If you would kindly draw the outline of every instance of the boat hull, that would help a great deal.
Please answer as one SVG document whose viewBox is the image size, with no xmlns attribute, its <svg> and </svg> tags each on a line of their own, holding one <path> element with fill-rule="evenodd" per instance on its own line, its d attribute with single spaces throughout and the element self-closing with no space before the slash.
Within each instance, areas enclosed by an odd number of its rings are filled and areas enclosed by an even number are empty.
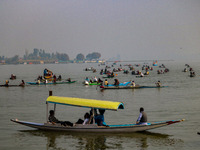
<svg viewBox="0 0 200 150">
<path fill-rule="evenodd" d="M 25 82 L 28 84 L 33 85 L 50 85 L 54 84 L 52 85 L 59 84 L 66 84 L 75 83 L 77 81 L 72 81 L 70 82 L 60 82 L 52 83 L 54 82 L 46 83 L 42 83 L 42 82 L 39 84 L 36 82 Z"/>
<path fill-rule="evenodd" d="M 49 130 L 58 131 L 77 132 L 96 132 L 103 133 L 101 132 L 108 133 L 128 133 L 144 131 L 157 128 L 162 127 L 176 123 L 183 121 L 184 121 L 184 119 L 175 121 L 171 120 L 172 121 L 166 121 L 154 123 L 151 124 L 149 122 L 148 125 L 142 125 L 130 124 L 118 125 L 100 126 L 95 125 L 97 124 L 93 124 L 83 125 L 79 124 L 72 127 L 67 127 L 59 125 L 61 124 L 56 125 L 58 124 L 52 125 L 54 124 L 45 123 L 43 124 L 30 122 L 20 121 L 16 119 L 11 119 L 13 122 L 27 126 L 41 130 Z"/>
<path fill-rule="evenodd" d="M 167 86 L 159 86 L 161 87 L 153 86 L 134 86 L 136 87 L 130 86 L 111 86 L 109 87 L 105 86 L 101 86 L 102 89 L 134 89 L 147 88 L 160 88 L 169 87 Z"/>
</svg>

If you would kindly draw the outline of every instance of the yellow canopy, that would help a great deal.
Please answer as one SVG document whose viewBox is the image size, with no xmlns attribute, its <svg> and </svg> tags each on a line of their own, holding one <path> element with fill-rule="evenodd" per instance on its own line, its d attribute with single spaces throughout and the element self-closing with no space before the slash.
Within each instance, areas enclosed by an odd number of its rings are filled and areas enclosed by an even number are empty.
<svg viewBox="0 0 200 150">
<path fill-rule="evenodd" d="M 68 105 L 82 107 L 94 108 L 101 109 L 115 110 L 120 109 L 124 109 L 124 107 L 123 103 L 119 102 L 106 101 L 91 99 L 74 98 L 70 97 L 63 97 L 53 96 L 49 96 L 46 101 L 50 103 L 66 105 Z"/>
</svg>

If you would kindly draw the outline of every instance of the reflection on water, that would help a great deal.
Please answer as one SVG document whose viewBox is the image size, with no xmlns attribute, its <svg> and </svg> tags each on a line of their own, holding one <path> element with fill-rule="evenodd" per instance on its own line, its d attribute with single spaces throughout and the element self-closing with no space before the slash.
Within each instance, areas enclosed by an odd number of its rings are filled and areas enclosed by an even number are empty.
<svg viewBox="0 0 200 150">
<path fill-rule="evenodd" d="M 37 137 L 43 138 L 43 140 L 47 142 L 43 144 L 45 144 L 47 150 L 52 149 L 58 150 L 73 149 L 71 148 L 79 149 L 100 150 L 109 149 L 132 149 L 130 148 L 146 149 L 150 147 L 156 147 L 165 146 L 169 148 L 171 146 L 173 147 L 178 144 L 179 146 L 183 143 L 181 140 L 171 139 L 169 135 L 149 132 L 143 132 L 124 134 L 110 134 L 104 133 L 106 134 L 100 133 L 79 133 L 57 132 L 51 131 L 51 132 L 36 130 L 28 130 L 24 131 L 21 131 L 16 134 L 17 139 L 19 140 L 23 140 L 23 138 L 30 138 L 33 140 L 39 138 Z M 20 142 L 21 144 L 21 141 L 17 141 Z"/>
</svg>

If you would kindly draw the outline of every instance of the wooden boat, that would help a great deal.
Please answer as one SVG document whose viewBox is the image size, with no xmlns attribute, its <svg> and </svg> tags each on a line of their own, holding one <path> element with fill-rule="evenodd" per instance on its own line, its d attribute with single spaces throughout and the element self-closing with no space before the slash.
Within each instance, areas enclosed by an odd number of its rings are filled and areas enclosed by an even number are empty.
<svg viewBox="0 0 200 150">
<path fill-rule="evenodd" d="M 100 86 L 100 88 L 105 89 L 134 89 L 147 88 L 160 88 L 169 87 L 167 86 L 159 86 L 161 87 L 155 86 L 142 86 L 136 85 L 135 87 L 133 86 L 109 86 L 111 87 L 105 86 Z"/>
<path fill-rule="evenodd" d="M 69 84 L 77 82 L 75 81 L 70 81 L 72 82 L 67 81 L 63 81 L 61 82 L 54 82 L 56 83 L 52 82 L 46 83 L 42 82 L 39 84 L 36 82 L 26 82 L 27 84 L 34 85 L 50 85 L 54 84 L 52 85 L 59 84 Z"/>
<path fill-rule="evenodd" d="M 24 86 L 18 85 L 0 85 L 0 87 L 24 87 L 25 85 Z"/>
<path fill-rule="evenodd" d="M 57 104 L 73 106 L 81 107 L 92 108 L 94 115 L 94 109 L 101 109 L 112 110 L 116 111 L 119 109 L 124 109 L 124 104 L 120 102 L 105 101 L 99 100 L 89 99 L 73 98 L 67 97 L 49 96 L 46 101 L 47 106 L 46 109 L 47 116 L 46 117 L 46 122 L 44 123 L 37 123 L 24 121 L 20 121 L 17 119 L 11 119 L 13 122 L 27 126 L 34 128 L 36 128 L 42 130 L 53 130 L 58 131 L 79 132 L 89 132 L 87 133 L 95 132 L 104 133 L 129 133 L 148 130 L 166 126 L 169 125 L 183 121 L 184 121 L 184 119 L 180 120 L 160 121 L 162 122 L 148 123 L 147 125 L 131 124 L 108 125 L 106 126 L 99 126 L 96 124 L 85 124 L 87 125 L 78 124 L 71 126 L 63 126 L 60 124 L 52 124 L 48 122 L 48 104 L 52 103 L 53 105 L 54 103 L 54 112 Z"/>
</svg>

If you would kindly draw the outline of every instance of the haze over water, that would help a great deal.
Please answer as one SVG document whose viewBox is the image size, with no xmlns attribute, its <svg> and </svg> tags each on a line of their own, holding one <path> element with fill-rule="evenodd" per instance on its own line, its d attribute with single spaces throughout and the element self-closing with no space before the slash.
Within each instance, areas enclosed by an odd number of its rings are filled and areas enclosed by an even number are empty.
<svg viewBox="0 0 200 150">
<path fill-rule="evenodd" d="M 107 90 L 101 91 L 95 86 L 84 86 L 82 83 L 86 76 L 90 78 L 95 76 L 103 78 L 98 72 L 106 66 L 99 66 L 96 64 L 59 64 L 37 65 L 0 65 L 1 75 L 0 85 L 4 83 L 9 77 L 12 72 L 17 76 L 17 80 L 10 81 L 10 84 L 19 84 L 23 78 L 26 82 L 35 80 L 38 75 L 42 75 L 44 67 L 50 69 L 57 75 L 62 75 L 63 79 L 72 78 L 78 82 L 71 84 L 41 86 L 25 86 L 24 88 L 18 87 L 0 87 L 0 114 L 1 118 L 0 135 L 0 149 L 19 149 L 23 150 L 42 149 L 128 149 L 194 149 L 199 149 L 200 144 L 198 139 L 200 138 L 197 134 L 200 130 L 199 126 L 200 122 L 199 118 L 200 94 L 199 96 L 200 86 L 199 80 L 200 68 L 199 63 L 192 63 L 188 64 L 196 71 L 196 77 L 190 78 L 188 72 L 182 72 L 185 67 L 185 63 L 173 61 L 168 62 L 161 62 L 158 64 L 164 63 L 167 68 L 171 71 L 165 74 L 158 75 L 156 70 L 163 69 L 155 66 L 149 76 L 142 78 L 137 78 L 130 74 L 117 73 L 120 82 L 134 80 L 136 84 L 154 86 L 156 81 L 160 80 L 166 88 L 157 89 L 113 90 Z M 45 122 L 46 112 L 46 106 L 45 101 L 48 96 L 48 90 L 53 90 L 53 95 L 71 97 L 75 97 L 116 101 L 120 101 L 124 103 L 125 109 L 116 111 L 105 111 L 105 120 L 107 124 L 135 123 L 139 113 L 139 108 L 143 106 L 148 116 L 148 122 L 155 122 L 160 121 L 186 119 L 184 122 L 156 129 L 143 133 L 121 134 L 83 134 L 48 132 L 40 131 L 11 122 L 10 119 L 17 118 L 21 120 L 41 123 Z M 57 105 L 56 117 L 62 120 L 68 120 L 75 123 L 79 118 L 83 118 L 84 113 L 90 110 L 83 108 Z M 97 69 L 96 73 L 82 71 L 87 67 L 93 67 Z M 109 79 L 109 83 L 113 83 L 113 79 Z M 141 67 L 135 67 L 135 69 L 141 70 Z M 152 65 L 151 61 L 148 65 Z M 119 67 L 119 63 L 115 67 Z M 122 68 L 128 68 L 124 66 Z"/>
<path fill-rule="evenodd" d="M 200 60 L 199 40 L 200 38 L 200 0 L 169 0 L 165 1 L 151 0 L 96 0 L 42 0 L 26 1 L 28 0 L 0 0 L 0 20 L 1 24 L 0 29 L 0 56 L 4 55 L 12 58 L 16 54 L 23 57 L 25 51 L 32 52 L 34 48 L 43 49 L 47 52 L 52 53 L 52 52 L 67 53 L 71 60 L 75 58 L 77 54 L 82 53 L 85 55 L 92 52 L 97 52 L 101 53 L 103 59 L 115 57 L 119 54 L 122 60 L 187 60 Z"/>
</svg>

